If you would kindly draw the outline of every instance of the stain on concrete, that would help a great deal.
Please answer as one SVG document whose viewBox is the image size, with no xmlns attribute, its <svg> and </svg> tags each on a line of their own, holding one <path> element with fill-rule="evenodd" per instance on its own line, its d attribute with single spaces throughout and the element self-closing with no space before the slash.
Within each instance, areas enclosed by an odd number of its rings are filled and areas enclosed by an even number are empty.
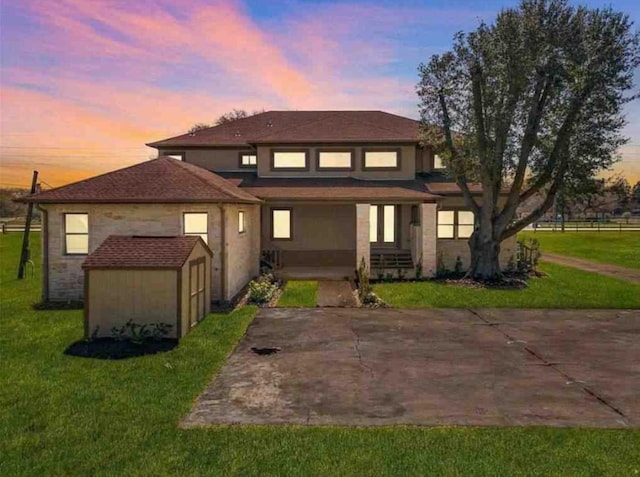
<svg viewBox="0 0 640 477">
<path fill-rule="evenodd" d="M 262 309 L 219 374 L 198 398 L 191 413 L 180 424 L 185 427 L 225 424 L 280 424 L 370 426 L 382 425 L 565 426 L 619 428 L 640 426 L 640 348 L 638 344 L 640 320 L 639 310 L 416 310 L 319 308 L 315 309 Z M 280 347 L 278 354 L 257 356 L 250 348 Z"/>
</svg>

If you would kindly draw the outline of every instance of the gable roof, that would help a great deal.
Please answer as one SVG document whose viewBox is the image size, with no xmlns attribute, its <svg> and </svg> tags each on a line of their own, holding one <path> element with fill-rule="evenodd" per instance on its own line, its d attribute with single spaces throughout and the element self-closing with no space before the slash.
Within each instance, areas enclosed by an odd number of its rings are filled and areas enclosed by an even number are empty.
<svg viewBox="0 0 640 477">
<path fill-rule="evenodd" d="M 182 267 L 198 242 L 200 242 L 208 254 L 212 255 L 211 251 L 199 236 L 127 236 L 111 235 L 92 253 L 88 255 L 82 265 L 83 269 L 145 268 L 172 269 L 177 269 Z"/>
<path fill-rule="evenodd" d="M 167 157 L 160 157 L 155 159 L 64 186 L 34 194 L 21 199 L 22 202 L 49 203 L 259 203 L 260 200 L 214 173 L 194 165 Z"/>
<path fill-rule="evenodd" d="M 348 177 L 336 178 L 261 178 L 252 173 L 222 173 L 231 182 L 255 196 L 265 200 L 310 201 L 333 201 L 378 200 L 399 201 L 406 200 L 428 202 L 436 201 L 440 196 L 431 193 L 426 189 L 423 181 L 417 180 L 362 180 Z"/>
<path fill-rule="evenodd" d="M 247 146 L 260 143 L 359 142 L 407 142 L 418 143 L 419 122 L 412 119 L 381 111 L 269 111 L 252 116 L 198 131 L 146 144 L 151 147 L 196 146 Z"/>
</svg>

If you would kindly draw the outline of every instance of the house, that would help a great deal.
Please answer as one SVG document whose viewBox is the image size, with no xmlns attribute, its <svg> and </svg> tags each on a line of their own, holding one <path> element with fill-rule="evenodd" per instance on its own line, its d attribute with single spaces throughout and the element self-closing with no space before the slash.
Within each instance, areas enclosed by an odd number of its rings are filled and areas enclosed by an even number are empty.
<svg viewBox="0 0 640 477">
<path fill-rule="evenodd" d="M 351 275 L 363 259 L 373 274 L 400 272 L 412 277 L 418 267 L 424 276 L 433 276 L 439 267 L 454 268 L 457 260 L 468 267 L 469 255 L 467 240 L 474 228 L 474 214 L 466 209 L 458 186 L 445 176 L 439 157 L 418 140 L 418 121 L 380 111 L 269 111 L 225 124 L 147 144 L 159 152 L 156 159 L 62 187 L 37 193 L 24 200 L 38 203 L 43 213 L 43 298 L 50 301 L 83 299 L 82 263 L 109 235 L 200 235 L 213 253 L 211 272 L 211 299 L 218 302 L 232 299 L 259 270 L 261 257 L 289 276 L 306 273 Z M 515 243 L 513 238 L 502 245 L 501 259 L 505 265 L 513 254 Z"/>
</svg>

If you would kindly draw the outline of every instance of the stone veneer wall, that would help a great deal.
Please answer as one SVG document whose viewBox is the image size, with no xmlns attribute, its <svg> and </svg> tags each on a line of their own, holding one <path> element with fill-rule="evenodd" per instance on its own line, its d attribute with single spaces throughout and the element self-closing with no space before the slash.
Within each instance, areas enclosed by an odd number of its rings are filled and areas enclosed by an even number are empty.
<svg viewBox="0 0 640 477">
<path fill-rule="evenodd" d="M 227 288 L 224 299 L 230 300 L 253 278 L 259 274 L 260 247 L 260 205 L 225 205 L 226 217 L 226 264 Z M 244 211 L 246 232 L 242 233 L 238 232 L 239 211 Z"/>
<path fill-rule="evenodd" d="M 361 260 L 364 258 L 367 269 L 370 271 L 370 235 L 369 224 L 370 204 L 356 204 L 356 269 L 360 267 Z"/>
<path fill-rule="evenodd" d="M 228 293 L 238 288 L 238 283 L 245 279 L 250 279 L 259 264 L 258 256 L 241 252 L 246 248 L 250 248 L 247 242 L 259 241 L 259 218 L 255 218 L 257 205 L 247 206 L 247 212 L 251 207 L 254 212 L 247 214 L 247 240 L 228 240 L 227 252 L 231 258 L 228 262 L 234 270 L 229 272 L 234 286 L 228 286 L 227 296 L 223 297 L 221 287 L 222 280 L 221 247 L 221 215 L 219 205 L 215 204 L 49 204 L 41 206 L 48 211 L 48 281 L 49 301 L 82 300 L 84 292 L 84 276 L 81 266 L 86 256 L 64 255 L 64 213 L 79 212 L 89 214 L 89 252 L 93 251 L 110 235 L 180 235 L 182 230 L 183 212 L 208 212 L 208 244 L 213 253 L 212 268 L 212 300 L 230 299 Z M 255 264 L 242 264 L 243 257 L 249 257 Z M 236 226 L 234 230 L 237 234 L 237 210 L 236 213 Z M 258 225 L 253 225 L 256 219 Z"/>
</svg>

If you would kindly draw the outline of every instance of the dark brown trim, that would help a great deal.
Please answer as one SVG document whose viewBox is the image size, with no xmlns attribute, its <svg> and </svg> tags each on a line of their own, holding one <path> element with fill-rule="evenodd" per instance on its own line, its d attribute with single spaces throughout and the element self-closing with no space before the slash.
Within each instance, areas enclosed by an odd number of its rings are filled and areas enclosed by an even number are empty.
<svg viewBox="0 0 640 477">
<path fill-rule="evenodd" d="M 309 171 L 310 167 L 309 154 L 309 148 L 300 148 L 296 149 L 292 148 L 270 148 L 270 171 L 275 172 Z M 275 168 L 274 166 L 275 156 L 276 153 L 287 153 L 285 152 L 300 153 L 305 153 L 305 167 L 301 168 L 297 167 Z"/>
<path fill-rule="evenodd" d="M 242 169 L 257 169 L 257 151 L 239 151 L 238 156 L 238 167 Z M 245 155 L 251 155 L 256 157 L 256 164 L 254 165 L 244 165 L 242 161 L 243 156 L 247 156 Z"/>
<path fill-rule="evenodd" d="M 355 171 L 355 160 L 356 148 L 335 148 L 317 148 L 315 155 L 315 166 L 317 171 Z M 350 167 L 320 167 L 320 155 L 324 152 L 343 152 L 350 153 Z"/>
<path fill-rule="evenodd" d="M 176 338 L 178 339 L 182 338 L 182 281 L 183 267 L 176 270 L 177 276 L 177 301 L 176 324 Z"/>
<path fill-rule="evenodd" d="M 385 148 L 379 147 L 363 147 L 361 151 L 361 165 L 362 171 L 396 171 L 401 170 L 402 162 L 402 148 L 396 147 L 389 147 Z M 366 152 L 395 152 L 397 155 L 397 163 L 396 167 L 366 167 Z"/>
<path fill-rule="evenodd" d="M 393 203 L 373 203 L 369 206 L 377 206 L 377 233 L 376 242 L 370 242 L 371 247 L 382 249 L 399 248 L 401 241 L 401 204 Z M 384 242 L 384 206 L 394 206 L 394 242 Z"/>
<path fill-rule="evenodd" d="M 63 230 L 63 256 L 77 256 L 81 257 L 89 254 L 90 245 L 89 243 L 90 235 L 89 212 L 62 212 Z M 66 227 L 66 215 L 87 215 L 87 233 L 67 233 Z M 71 253 L 67 252 L 67 235 L 86 235 L 88 244 L 87 245 L 87 253 Z"/>
<path fill-rule="evenodd" d="M 86 339 L 90 338 L 89 319 L 89 315 L 90 301 L 89 297 L 90 293 L 90 271 L 84 271 L 84 308 L 83 312 L 84 330 L 85 337 Z"/>
<path fill-rule="evenodd" d="M 270 241 L 292 241 L 294 238 L 294 217 L 293 208 L 289 207 L 271 207 L 269 212 L 270 230 Z M 289 211 L 290 215 L 290 220 L 289 218 L 290 226 L 290 238 L 274 238 L 274 227 L 273 212 L 275 211 Z"/>
</svg>

